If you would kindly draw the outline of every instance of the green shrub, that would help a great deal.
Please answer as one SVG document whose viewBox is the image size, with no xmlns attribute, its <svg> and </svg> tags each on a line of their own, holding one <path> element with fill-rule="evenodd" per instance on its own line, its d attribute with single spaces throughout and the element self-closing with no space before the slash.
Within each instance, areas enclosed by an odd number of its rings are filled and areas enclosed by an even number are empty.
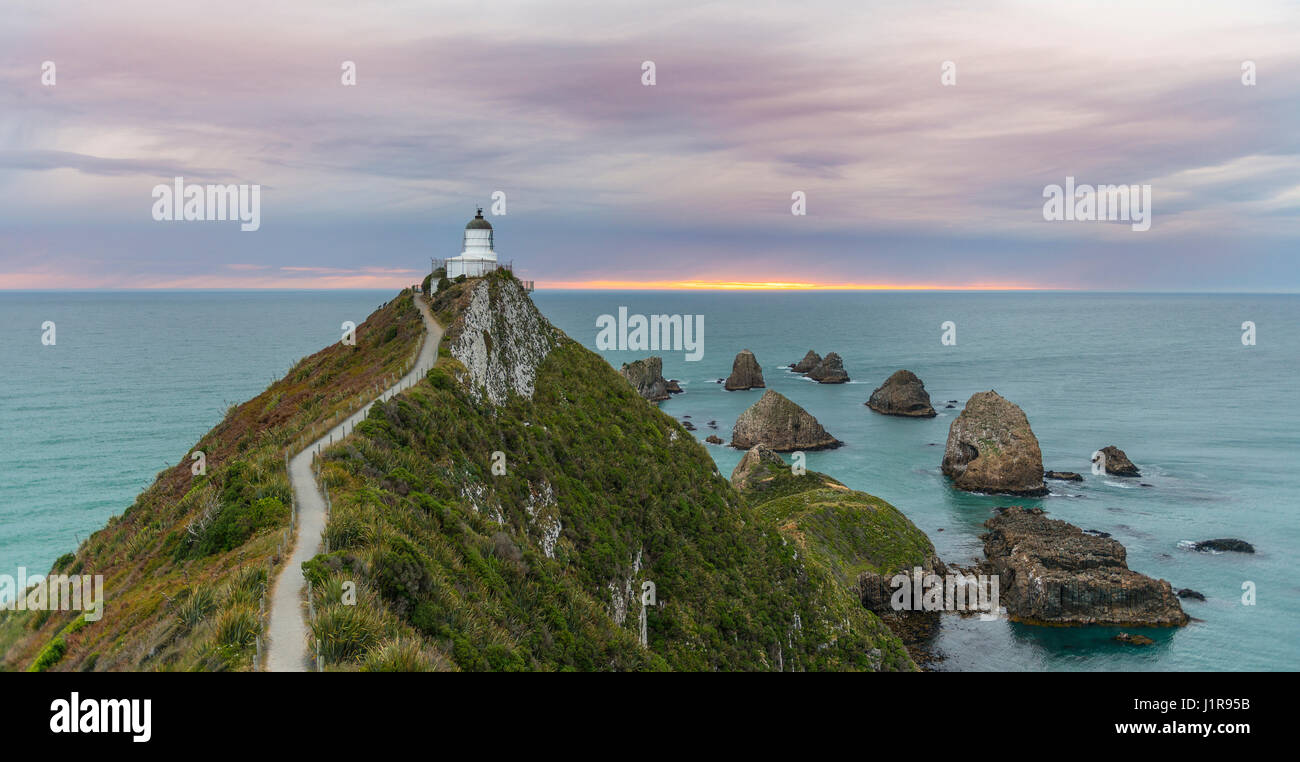
<svg viewBox="0 0 1300 762">
<path fill-rule="evenodd" d="M 395 604 L 399 612 L 408 611 L 431 586 L 430 573 L 418 550 L 405 538 L 392 538 L 388 547 L 376 553 L 372 574 L 381 595 Z"/>
<path fill-rule="evenodd" d="M 44 646 L 28 669 L 27 672 L 44 672 L 62 660 L 67 650 L 67 646 L 62 634 L 56 636 Z"/>
<path fill-rule="evenodd" d="M 265 497 L 252 502 L 244 501 L 242 497 L 236 502 L 227 502 L 204 533 L 197 547 L 197 555 L 202 556 L 230 550 L 240 546 L 260 530 L 284 524 L 288 518 L 288 510 L 277 497 Z M 232 487 L 228 486 L 223 493 L 223 499 L 231 493 Z M 240 461 L 236 466 L 243 465 Z"/>
</svg>

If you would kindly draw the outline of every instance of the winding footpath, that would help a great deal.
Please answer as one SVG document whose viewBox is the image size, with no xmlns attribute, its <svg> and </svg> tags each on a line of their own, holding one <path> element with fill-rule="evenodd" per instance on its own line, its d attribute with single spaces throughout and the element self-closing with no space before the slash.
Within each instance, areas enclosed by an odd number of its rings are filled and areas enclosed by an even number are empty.
<svg viewBox="0 0 1300 762">
<path fill-rule="evenodd" d="M 385 401 L 418 382 L 436 361 L 443 330 L 432 315 L 422 294 L 413 296 L 426 326 L 426 334 L 413 368 L 395 384 L 291 458 L 289 462 L 290 481 L 298 511 L 297 529 L 291 554 L 282 568 L 272 589 L 265 670 L 276 672 L 310 671 L 315 666 L 311 663 L 306 614 L 306 581 L 302 572 L 302 563 L 314 557 L 320 550 L 322 533 L 326 524 L 326 503 L 313 475 L 313 456 L 354 429 L 356 424 L 364 420 L 375 401 Z"/>
</svg>

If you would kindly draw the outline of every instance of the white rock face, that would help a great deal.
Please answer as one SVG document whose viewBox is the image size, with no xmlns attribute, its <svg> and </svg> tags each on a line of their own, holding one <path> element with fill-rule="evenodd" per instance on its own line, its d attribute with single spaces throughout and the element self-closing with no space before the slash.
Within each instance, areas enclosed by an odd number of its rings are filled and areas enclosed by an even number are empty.
<svg viewBox="0 0 1300 762">
<path fill-rule="evenodd" d="M 640 548 L 632 560 L 631 573 L 624 579 L 611 580 L 607 586 L 611 594 L 611 607 L 609 611 L 610 616 L 620 627 L 624 624 L 629 608 L 638 605 L 634 585 L 635 578 L 640 572 L 642 565 L 643 548 Z"/>
<path fill-rule="evenodd" d="M 524 508 L 531 525 L 539 533 L 538 543 L 547 558 L 554 558 L 554 550 L 563 529 L 553 488 L 544 480 L 540 488 L 533 487 Z"/>
<path fill-rule="evenodd" d="M 511 394 L 532 398 L 537 369 L 558 342 L 555 330 L 539 313 L 525 293 L 513 280 L 482 280 L 474 287 L 469 305 L 462 318 L 462 328 L 450 347 L 451 354 L 468 370 L 468 378 L 463 378 L 476 402 L 486 399 L 494 405 L 504 404 Z"/>
</svg>

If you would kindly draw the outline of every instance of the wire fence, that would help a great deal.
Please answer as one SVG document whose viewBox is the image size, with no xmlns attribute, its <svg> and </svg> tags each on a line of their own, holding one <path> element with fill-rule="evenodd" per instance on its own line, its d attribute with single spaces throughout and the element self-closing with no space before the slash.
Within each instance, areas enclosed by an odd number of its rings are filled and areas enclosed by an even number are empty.
<svg viewBox="0 0 1300 762">
<path fill-rule="evenodd" d="M 433 352 L 430 360 L 422 363 L 420 359 L 431 333 L 426 329 L 420 343 L 399 372 L 387 374 L 372 384 L 367 392 L 357 393 L 357 407 L 334 412 L 328 419 L 314 424 L 284 449 L 284 460 L 291 491 L 291 522 L 278 548 L 276 556 L 284 561 L 293 550 L 293 542 L 298 526 L 298 504 L 292 489 L 292 461 L 310 451 L 309 469 L 318 490 L 324 500 L 326 528 L 321 531 L 321 545 L 326 553 L 330 552 L 327 528 L 332 514 L 332 499 L 321 472 L 323 450 L 355 431 L 356 424 L 364 419 L 373 403 L 386 401 L 416 385 L 438 360 L 437 351 Z M 272 559 L 268 559 L 268 571 L 260 606 L 260 624 L 253 670 L 260 671 L 264 651 L 264 634 L 269 624 L 266 599 L 274 569 Z M 316 618 L 311 581 L 307 580 L 308 628 L 313 629 Z M 313 638 L 316 671 L 321 671 L 324 663 L 320 640 Z M 419 299 L 414 291 L 411 299 Z"/>
</svg>

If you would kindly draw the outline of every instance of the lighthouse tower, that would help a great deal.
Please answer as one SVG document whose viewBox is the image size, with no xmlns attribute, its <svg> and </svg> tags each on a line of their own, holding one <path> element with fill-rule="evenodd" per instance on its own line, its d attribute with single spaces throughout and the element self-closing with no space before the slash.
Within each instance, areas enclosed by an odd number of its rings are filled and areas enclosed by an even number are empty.
<svg viewBox="0 0 1300 762">
<path fill-rule="evenodd" d="M 475 216 L 466 226 L 463 238 L 463 249 L 460 255 L 446 260 L 446 277 L 453 279 L 461 275 L 469 277 L 479 277 L 487 274 L 497 268 L 497 256 L 494 250 L 493 229 L 490 223 L 484 218 L 480 206 Z"/>
</svg>

